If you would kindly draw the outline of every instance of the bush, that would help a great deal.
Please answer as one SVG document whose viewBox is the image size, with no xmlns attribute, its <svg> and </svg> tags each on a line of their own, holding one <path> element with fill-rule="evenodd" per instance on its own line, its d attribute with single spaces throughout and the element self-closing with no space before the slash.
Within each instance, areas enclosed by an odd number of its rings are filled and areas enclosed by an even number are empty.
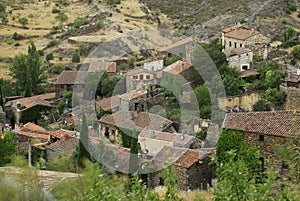
<svg viewBox="0 0 300 201">
<path fill-rule="evenodd" d="M 48 61 L 49 60 L 53 60 L 54 58 L 53 53 L 50 53 L 46 55 L 46 60 Z"/>
<path fill-rule="evenodd" d="M 56 19 L 60 22 L 62 23 L 66 21 L 68 18 L 68 16 L 64 13 L 58 13 L 56 17 L 55 15 L 55 19 Z"/>
<path fill-rule="evenodd" d="M 24 37 L 16 32 L 15 31 L 12 37 L 14 40 L 22 40 Z"/>
<path fill-rule="evenodd" d="M 78 28 L 83 25 L 90 23 L 90 19 L 84 18 L 78 18 L 80 19 L 76 19 L 73 23 L 73 27 L 77 29 Z"/>
<path fill-rule="evenodd" d="M 54 40 L 50 41 L 47 45 L 47 48 L 55 46 L 59 44 L 61 42 L 58 40 Z"/>
<path fill-rule="evenodd" d="M 292 39 L 293 40 L 288 40 L 279 45 L 278 47 L 281 48 L 285 49 L 291 47 L 295 46 L 300 44 L 300 41 Z"/>
<path fill-rule="evenodd" d="M 291 52 L 294 57 L 299 60 L 300 58 L 300 45 L 297 45 L 299 46 L 295 46 L 292 51 L 293 52 Z"/>
<path fill-rule="evenodd" d="M 58 74 L 60 74 L 64 69 L 64 67 L 63 66 L 59 64 L 56 64 L 52 67 L 51 72 L 51 73 Z"/>
<path fill-rule="evenodd" d="M 52 10 L 52 12 L 53 14 L 60 13 L 60 10 L 57 8 L 55 6 Z"/>
<path fill-rule="evenodd" d="M 24 27 L 29 23 L 27 18 L 23 17 L 24 18 L 19 18 L 18 22 Z"/>
<path fill-rule="evenodd" d="M 80 56 L 78 52 L 74 52 L 72 56 L 72 62 L 75 63 L 79 63 L 80 61 Z"/>
<path fill-rule="evenodd" d="M 254 112 L 265 111 L 271 111 L 271 109 L 269 105 L 263 100 L 261 100 L 257 101 L 252 107 L 252 111 Z"/>
<path fill-rule="evenodd" d="M 297 10 L 297 6 L 294 4 L 290 4 L 289 3 L 288 8 L 290 12 L 295 12 Z"/>
<path fill-rule="evenodd" d="M 113 5 L 120 4 L 120 0 L 106 0 L 106 3 L 109 5 Z"/>
<path fill-rule="evenodd" d="M 105 25 L 103 21 L 101 20 L 99 20 L 97 24 L 98 28 L 100 29 L 104 29 L 105 27 Z"/>
</svg>

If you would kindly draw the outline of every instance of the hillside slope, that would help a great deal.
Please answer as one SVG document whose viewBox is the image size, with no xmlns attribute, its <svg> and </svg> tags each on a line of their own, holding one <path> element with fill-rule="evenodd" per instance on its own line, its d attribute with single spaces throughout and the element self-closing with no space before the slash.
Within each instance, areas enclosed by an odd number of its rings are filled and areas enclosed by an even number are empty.
<svg viewBox="0 0 300 201">
<path fill-rule="evenodd" d="M 295 3 L 292 1 L 284 0 L 269 0 L 265 1 L 257 0 L 250 1 L 240 0 L 188 0 L 190 1 L 182 0 L 141 0 L 153 10 L 160 11 L 166 14 L 171 18 L 177 20 L 187 32 L 189 35 L 194 34 L 198 35 L 201 39 L 204 39 L 216 36 L 222 28 L 233 24 L 242 20 L 254 28 L 269 36 L 273 39 L 283 39 L 285 30 L 288 25 L 291 25 L 299 29 L 299 20 L 292 18 L 289 12 L 289 5 Z"/>
</svg>

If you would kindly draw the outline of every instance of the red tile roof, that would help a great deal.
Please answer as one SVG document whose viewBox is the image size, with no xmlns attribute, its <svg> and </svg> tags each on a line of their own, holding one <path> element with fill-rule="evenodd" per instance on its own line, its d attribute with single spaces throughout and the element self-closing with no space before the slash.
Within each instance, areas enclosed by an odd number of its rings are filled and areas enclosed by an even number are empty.
<svg viewBox="0 0 300 201">
<path fill-rule="evenodd" d="M 84 84 L 85 82 L 85 78 L 87 77 L 88 73 L 89 72 L 81 71 L 63 71 L 58 77 L 56 83 L 56 84 L 61 85 L 65 85 L 65 84 L 69 85 L 80 84 Z"/>
<path fill-rule="evenodd" d="M 119 95 L 117 95 L 107 98 L 102 99 L 98 101 L 96 101 L 96 105 L 102 110 L 104 111 L 108 111 L 110 110 L 119 108 L 120 104 L 120 100 Z"/>
<path fill-rule="evenodd" d="M 238 23 L 230 27 L 225 28 L 221 31 L 224 33 L 227 33 L 241 27 L 242 27 L 244 26 L 240 23 Z"/>
<path fill-rule="evenodd" d="M 145 129 L 139 134 L 139 138 L 156 139 L 156 140 L 167 141 L 172 142 L 178 145 L 182 145 L 182 146 L 190 144 L 191 142 L 195 140 L 195 137 L 193 136 L 188 135 L 184 135 L 183 140 L 180 133 L 173 133 L 157 131 L 146 129 Z"/>
<path fill-rule="evenodd" d="M 159 152 L 153 158 L 154 161 L 164 162 L 168 164 L 173 164 L 176 166 L 187 168 L 191 167 L 193 164 L 198 163 L 200 159 L 201 160 L 208 156 L 209 153 L 207 152 L 196 149 L 190 149 L 174 147 L 166 146 Z"/>
<path fill-rule="evenodd" d="M 253 30 L 247 28 L 243 26 L 238 26 L 240 27 L 236 27 L 236 28 L 231 30 L 231 31 L 226 32 L 224 36 L 230 38 L 232 38 L 240 40 L 245 40 L 255 35 L 259 34 L 259 32 L 255 30 L 251 29 Z"/>
<path fill-rule="evenodd" d="M 18 134 L 21 135 L 33 138 L 42 139 L 47 140 L 50 136 L 50 132 L 49 132 L 43 128 L 35 124 L 28 122 L 30 123 L 25 124 L 23 127 L 19 128 Z"/>
<path fill-rule="evenodd" d="M 67 130 L 63 129 L 60 129 L 56 131 L 50 133 L 50 135 L 55 137 L 59 139 L 62 139 L 66 136 L 72 136 L 74 133 L 74 131 Z"/>
<path fill-rule="evenodd" d="M 129 101 L 130 100 L 135 99 L 141 96 L 143 96 L 147 94 L 147 90 L 146 90 L 136 89 L 138 90 L 133 90 L 129 92 L 125 93 L 121 95 L 119 95 L 119 98 L 125 100 Z"/>
<path fill-rule="evenodd" d="M 7 107 L 11 107 L 17 109 L 17 104 L 20 103 L 21 107 L 21 111 L 26 110 L 35 106 L 39 105 L 49 107 L 53 107 L 48 100 L 52 99 L 53 95 L 52 92 L 51 94 L 47 94 L 34 96 L 30 97 L 22 98 L 7 102 L 5 105 Z M 54 95 L 55 97 L 55 94 Z"/>
<path fill-rule="evenodd" d="M 226 115 L 225 121 L 223 127 L 228 129 L 237 130 L 254 133 L 261 134 L 276 136 L 289 137 L 295 137 L 300 138 L 300 114 L 294 111 L 272 111 L 270 112 L 261 112 L 239 113 L 231 113 Z"/>
<path fill-rule="evenodd" d="M 136 129 L 138 131 L 142 131 L 146 126 L 148 129 L 160 131 L 172 125 L 172 121 L 158 115 L 152 114 L 153 113 L 142 112 L 136 115 L 136 113 L 131 111 L 119 111 L 111 115 L 104 117 L 100 119 L 100 123 L 102 123 L 110 125 L 119 127 L 124 128 Z"/>
<path fill-rule="evenodd" d="M 158 50 L 162 52 L 164 51 L 168 51 L 168 50 L 182 46 L 186 44 L 194 42 L 194 39 L 191 37 L 187 37 L 189 38 L 186 38 L 182 40 L 179 41 L 167 46 L 160 49 Z"/>
<path fill-rule="evenodd" d="M 183 72 L 192 67 L 192 64 L 186 61 L 179 60 L 165 68 L 163 71 L 169 73 L 177 75 Z"/>
<path fill-rule="evenodd" d="M 88 69 L 88 72 L 94 72 L 102 70 L 104 70 L 108 73 L 115 73 L 116 71 L 116 62 L 91 62 Z"/>
</svg>

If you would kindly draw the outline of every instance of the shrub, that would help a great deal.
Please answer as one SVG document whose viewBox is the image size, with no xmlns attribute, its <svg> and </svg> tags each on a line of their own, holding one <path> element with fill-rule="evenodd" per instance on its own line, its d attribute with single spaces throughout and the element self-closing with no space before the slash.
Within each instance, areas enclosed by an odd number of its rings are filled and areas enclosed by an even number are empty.
<svg viewBox="0 0 300 201">
<path fill-rule="evenodd" d="M 120 4 L 120 0 L 106 0 L 106 3 L 109 5 L 113 5 Z"/>
<path fill-rule="evenodd" d="M 282 22 L 281 23 L 285 25 L 286 24 L 287 24 L 286 20 L 282 20 Z"/>
<path fill-rule="evenodd" d="M 297 6 L 294 4 L 289 4 L 288 7 L 289 11 L 294 12 L 297 10 Z"/>
<path fill-rule="evenodd" d="M 99 20 L 97 24 L 98 28 L 100 29 L 104 29 L 105 25 L 103 21 L 101 20 Z"/>
<path fill-rule="evenodd" d="M 58 74 L 60 74 L 64 69 L 64 67 L 63 66 L 59 64 L 56 64 L 52 67 L 51 72 L 51 73 Z"/>
<path fill-rule="evenodd" d="M 55 6 L 52 10 L 52 12 L 53 14 L 60 13 L 60 10 L 56 7 Z"/>
<path fill-rule="evenodd" d="M 55 19 L 56 19 L 60 22 L 62 23 L 66 21 L 68 18 L 68 16 L 64 13 L 60 12 L 62 13 L 58 13 L 56 17 L 55 15 Z"/>
<path fill-rule="evenodd" d="M 14 40 L 22 40 L 24 37 L 16 32 L 15 31 L 12 37 Z"/>
<path fill-rule="evenodd" d="M 19 18 L 18 22 L 24 27 L 29 23 L 27 18 L 23 17 L 24 18 Z"/>
<path fill-rule="evenodd" d="M 297 59 L 300 59 L 300 45 L 296 46 L 295 46 L 292 51 L 293 52 L 291 52 L 293 56 Z"/>
<path fill-rule="evenodd" d="M 77 29 L 78 28 L 83 25 L 90 23 L 90 19 L 84 18 L 78 18 L 80 19 L 76 19 L 73 23 L 73 27 Z"/>
<path fill-rule="evenodd" d="M 47 45 L 47 48 L 55 46 L 59 44 L 61 42 L 58 40 L 54 40 L 50 41 Z"/>
<path fill-rule="evenodd" d="M 283 43 L 278 46 L 280 48 L 282 48 L 284 49 L 295 46 L 300 44 L 300 41 L 292 39 L 293 40 L 288 40 L 284 42 L 281 42 Z"/>
<path fill-rule="evenodd" d="M 46 60 L 48 61 L 49 60 L 53 60 L 54 58 L 53 53 L 50 53 L 46 55 Z"/>
<path fill-rule="evenodd" d="M 74 52 L 72 56 L 72 63 L 79 63 L 80 61 L 80 56 L 78 52 Z"/>
</svg>

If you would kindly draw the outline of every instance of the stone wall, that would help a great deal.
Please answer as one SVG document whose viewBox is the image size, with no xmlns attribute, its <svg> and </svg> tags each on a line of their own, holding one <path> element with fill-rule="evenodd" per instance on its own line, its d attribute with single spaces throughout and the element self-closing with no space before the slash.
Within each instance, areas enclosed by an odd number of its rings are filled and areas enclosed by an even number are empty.
<svg viewBox="0 0 300 201">
<path fill-rule="evenodd" d="M 253 57 L 253 53 L 251 52 L 248 53 L 240 55 L 235 55 L 228 58 L 229 65 L 230 67 L 234 67 L 239 71 L 243 71 L 242 66 L 245 65 L 247 66 L 247 70 L 248 69 L 252 68 Z"/>
<path fill-rule="evenodd" d="M 300 89 L 287 87 L 280 86 L 280 90 L 283 91 L 285 91 L 287 94 L 287 98 L 286 102 L 284 106 L 286 110 L 300 110 Z"/>
<path fill-rule="evenodd" d="M 225 107 L 233 108 L 238 106 L 245 110 L 250 111 L 252 110 L 252 106 L 259 100 L 259 94 L 257 93 L 254 93 L 250 94 L 246 94 L 248 95 L 229 97 L 223 98 L 219 98 L 218 101 L 219 107 L 222 109 L 227 108 Z"/>
</svg>

